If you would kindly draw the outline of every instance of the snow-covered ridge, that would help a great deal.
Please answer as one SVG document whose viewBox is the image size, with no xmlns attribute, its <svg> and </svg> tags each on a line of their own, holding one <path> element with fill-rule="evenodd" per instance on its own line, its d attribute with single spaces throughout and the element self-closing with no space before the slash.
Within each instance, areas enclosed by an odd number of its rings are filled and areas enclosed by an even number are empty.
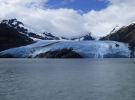
<svg viewBox="0 0 135 100">
<path fill-rule="evenodd" d="M 117 26 L 109 33 L 112 34 L 118 31 L 121 27 Z"/>
<path fill-rule="evenodd" d="M 127 44 L 111 41 L 43 41 L 43 40 L 34 44 L 17 48 L 7 50 L 0 52 L 0 55 L 4 55 L 6 54 L 11 55 L 15 57 L 20 58 L 34 57 L 39 54 L 41 53 L 45 53 L 45 52 L 58 50 L 66 48 L 68 49 L 72 48 L 73 50 L 74 51 L 78 53 L 85 58 L 129 58 L 130 56 L 130 51 Z"/>
</svg>

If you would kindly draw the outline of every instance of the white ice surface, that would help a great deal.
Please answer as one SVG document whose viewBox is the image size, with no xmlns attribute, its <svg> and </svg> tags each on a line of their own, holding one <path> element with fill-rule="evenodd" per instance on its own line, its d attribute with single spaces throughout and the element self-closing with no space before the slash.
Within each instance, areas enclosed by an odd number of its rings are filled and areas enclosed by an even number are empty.
<svg viewBox="0 0 135 100">
<path fill-rule="evenodd" d="M 0 56 L 2 54 L 9 54 L 13 55 L 17 57 L 23 57 L 23 58 L 31 56 L 33 57 L 41 53 L 44 53 L 48 51 L 53 51 L 66 48 L 72 48 L 73 50 L 74 51 L 78 53 L 82 56 L 86 58 L 103 58 L 107 55 L 115 55 L 127 57 L 130 57 L 130 51 L 128 47 L 128 44 L 121 43 L 113 41 L 52 41 L 40 40 L 42 41 L 38 41 L 38 42 L 31 45 L 21 47 L 7 50 L 0 52 Z M 117 48 L 116 44 L 120 45 Z"/>
</svg>

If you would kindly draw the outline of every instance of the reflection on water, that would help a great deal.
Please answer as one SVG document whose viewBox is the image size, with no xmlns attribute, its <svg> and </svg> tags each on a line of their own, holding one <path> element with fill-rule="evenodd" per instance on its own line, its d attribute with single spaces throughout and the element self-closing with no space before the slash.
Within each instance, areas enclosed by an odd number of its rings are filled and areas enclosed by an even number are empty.
<svg viewBox="0 0 135 100">
<path fill-rule="evenodd" d="M 0 100 L 135 100 L 135 60 L 133 59 L 98 59 L 100 60 L 95 59 L 67 60 L 19 60 L 11 59 L 13 60 L 6 59 L 8 60 L 0 60 Z"/>
</svg>

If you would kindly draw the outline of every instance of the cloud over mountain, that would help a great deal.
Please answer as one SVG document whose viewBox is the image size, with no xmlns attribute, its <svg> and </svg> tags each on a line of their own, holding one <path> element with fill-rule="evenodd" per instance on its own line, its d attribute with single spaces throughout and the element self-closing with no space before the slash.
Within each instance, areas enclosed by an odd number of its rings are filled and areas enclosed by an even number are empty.
<svg viewBox="0 0 135 100">
<path fill-rule="evenodd" d="M 68 37 L 80 35 L 80 34 L 90 32 L 97 36 L 102 36 L 109 33 L 116 25 L 121 26 L 126 25 L 135 21 L 135 11 L 134 13 L 135 5 L 135 1 L 133 0 L 108 0 L 108 6 L 105 8 L 98 11 L 92 10 L 86 13 L 80 14 L 80 12 L 76 10 L 67 8 L 53 9 L 47 8 L 46 2 L 49 0 L 0 0 L 0 20 L 8 18 L 16 18 L 21 21 L 23 22 L 35 31 L 39 32 L 43 32 L 46 31 L 54 33 L 57 35 L 64 36 L 68 36 Z M 99 0 L 102 1 L 106 1 L 104 0 Z"/>
</svg>

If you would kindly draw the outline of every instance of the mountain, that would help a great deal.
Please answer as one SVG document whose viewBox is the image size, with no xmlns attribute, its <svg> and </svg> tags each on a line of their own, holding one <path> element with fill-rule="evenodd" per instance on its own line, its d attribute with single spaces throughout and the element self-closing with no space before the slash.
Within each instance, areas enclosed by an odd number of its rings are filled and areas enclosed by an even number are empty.
<svg viewBox="0 0 135 100">
<path fill-rule="evenodd" d="M 71 49 L 64 48 L 64 49 L 52 51 L 44 52 L 46 53 L 41 53 L 35 56 L 35 58 L 83 58 L 80 54 L 74 51 L 70 48 Z"/>
<path fill-rule="evenodd" d="M 0 23 L 0 48 L 1 46 L 0 51 L 5 50 L 11 48 L 13 48 L 26 45 L 30 44 L 38 40 L 61 40 L 59 39 L 66 40 L 78 40 L 76 41 L 85 40 L 94 40 L 94 39 L 91 35 L 91 33 L 87 34 L 84 36 L 83 36 L 76 38 L 70 38 L 72 39 L 62 37 L 54 36 L 53 34 L 46 32 L 42 33 L 38 33 L 30 32 L 28 27 L 26 27 L 26 25 L 16 19 L 9 19 L 7 20 L 2 20 Z"/>
<path fill-rule="evenodd" d="M 38 33 L 30 32 L 27 26 L 25 25 L 21 22 L 16 19 L 11 19 L 7 20 L 2 20 L 1 23 L 5 24 L 10 27 L 17 30 L 17 31 L 30 37 L 33 39 L 36 38 L 36 39 L 49 40 L 56 40 L 54 39 L 58 40 L 58 37 L 54 36 L 50 33 L 45 32 L 43 33 Z"/>
<path fill-rule="evenodd" d="M 46 33 L 37 33 L 29 32 L 28 28 L 21 22 L 16 19 L 9 19 L 7 20 L 2 20 L 0 23 L 0 51 L 5 50 L 11 48 L 22 46 L 27 45 L 32 43 L 36 40 L 59 40 L 59 38 L 55 36 L 50 33 L 44 32 Z"/>
<path fill-rule="evenodd" d="M 70 40 L 81 41 L 94 40 L 96 39 L 90 34 L 92 33 L 87 33 L 89 34 L 86 34 L 83 36 L 72 38 L 60 37 L 64 40 Z"/>
<path fill-rule="evenodd" d="M 131 24 L 127 26 L 125 26 L 123 27 L 118 30 L 117 31 L 110 34 L 100 39 L 103 40 L 110 40 L 122 42 L 127 43 L 129 44 L 130 48 L 133 52 L 134 54 L 135 50 L 135 24 Z"/>
<path fill-rule="evenodd" d="M 26 34 L 34 40 L 60 40 L 60 38 L 51 34 L 52 33 L 43 32 L 45 33 L 34 33 L 30 32 Z"/>
<path fill-rule="evenodd" d="M 47 40 L 60 40 L 60 38 L 51 34 L 51 33 L 44 32 L 43 35 L 44 39 Z"/>
<path fill-rule="evenodd" d="M 90 32 L 89 34 L 87 34 L 84 36 L 82 36 L 83 40 L 95 40 L 94 36 L 93 38 Z"/>
<path fill-rule="evenodd" d="M 120 28 L 121 27 L 117 26 L 115 27 L 114 27 L 112 31 L 109 33 L 112 34 L 118 31 Z"/>
<path fill-rule="evenodd" d="M 11 48 L 22 46 L 30 44 L 34 42 L 33 40 L 23 33 L 27 32 L 27 30 L 20 26 L 23 26 L 23 23 L 20 22 L 15 20 L 16 19 L 12 19 L 10 20 L 2 20 L 0 24 L 0 51 L 5 50 Z"/>
</svg>

